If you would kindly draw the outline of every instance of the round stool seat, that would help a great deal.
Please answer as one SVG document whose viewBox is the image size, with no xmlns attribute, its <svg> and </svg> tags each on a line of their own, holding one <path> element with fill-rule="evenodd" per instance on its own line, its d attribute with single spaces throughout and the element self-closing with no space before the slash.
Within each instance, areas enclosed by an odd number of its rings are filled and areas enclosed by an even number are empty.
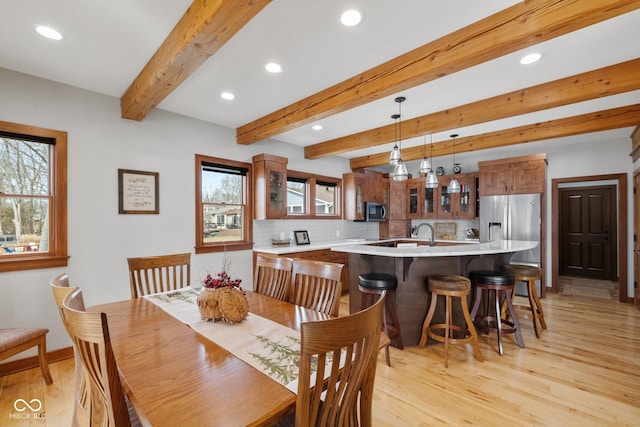
<svg viewBox="0 0 640 427">
<path fill-rule="evenodd" d="M 379 273 L 363 273 L 358 276 L 359 285 L 365 288 L 375 290 L 391 290 L 397 288 L 397 281 L 396 277 L 391 275 Z"/>
<path fill-rule="evenodd" d="M 358 281 L 359 289 L 362 294 L 362 300 L 361 309 L 368 307 L 375 302 L 372 294 L 380 294 L 384 291 L 388 292 L 385 298 L 385 314 L 383 318 L 383 328 L 390 340 L 395 341 L 397 349 L 404 349 L 402 340 L 400 324 L 396 309 L 396 300 L 397 278 L 393 275 L 381 273 L 363 273 L 358 276 Z M 390 361 L 387 347 L 387 363 L 390 367 Z M 387 321 L 387 313 L 391 319 L 391 325 Z"/>
<path fill-rule="evenodd" d="M 509 264 L 504 266 L 505 271 L 512 273 L 515 277 L 530 278 L 534 278 L 539 279 L 541 275 L 541 269 L 538 267 L 525 265 L 515 264 Z"/>
<path fill-rule="evenodd" d="M 515 281 L 514 274 L 507 272 L 483 271 L 473 271 L 468 274 L 471 282 L 497 286 L 513 286 Z"/>
<path fill-rule="evenodd" d="M 432 275 L 428 277 L 428 286 L 430 292 L 443 293 L 438 291 L 451 292 L 470 292 L 471 287 L 471 283 L 469 279 L 463 276 L 449 275 Z"/>
</svg>

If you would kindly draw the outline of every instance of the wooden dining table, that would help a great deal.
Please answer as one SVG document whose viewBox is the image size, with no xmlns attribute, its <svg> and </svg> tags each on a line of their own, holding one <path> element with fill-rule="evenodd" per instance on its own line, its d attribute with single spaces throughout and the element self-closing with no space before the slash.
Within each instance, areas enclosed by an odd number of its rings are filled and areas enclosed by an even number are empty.
<svg viewBox="0 0 640 427">
<path fill-rule="evenodd" d="M 88 311 L 106 313 L 112 345 L 125 391 L 144 425 L 157 426 L 248 426 L 269 425 L 285 414 L 295 409 L 296 395 L 285 387 L 164 311 L 161 307 L 143 297 L 89 307 Z M 329 319 L 328 315 L 255 293 L 247 290 L 250 312 L 296 330 L 303 322 Z"/>
</svg>

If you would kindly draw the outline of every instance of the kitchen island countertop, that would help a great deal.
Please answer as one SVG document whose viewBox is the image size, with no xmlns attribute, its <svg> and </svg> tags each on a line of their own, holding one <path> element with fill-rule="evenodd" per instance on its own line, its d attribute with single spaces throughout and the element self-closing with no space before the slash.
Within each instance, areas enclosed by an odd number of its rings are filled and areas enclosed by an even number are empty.
<svg viewBox="0 0 640 427">
<path fill-rule="evenodd" d="M 459 256 L 467 256 L 493 254 L 510 253 L 531 249 L 536 247 L 539 242 L 533 241 L 509 240 L 496 241 L 481 243 L 464 243 L 441 246 L 437 246 L 419 245 L 411 247 L 394 247 L 367 245 L 366 244 L 335 246 L 331 248 L 334 251 L 365 255 L 369 255 L 391 257 L 436 257 Z M 407 239 L 399 239 L 404 242 Z M 457 242 L 447 241 L 449 243 L 455 243 Z"/>
<path fill-rule="evenodd" d="M 423 245 L 428 244 L 429 239 L 408 238 L 394 238 L 382 239 L 374 238 L 370 239 L 360 238 L 354 238 L 352 239 L 347 239 L 314 243 L 307 245 L 273 246 L 254 247 L 253 251 L 273 254 L 277 255 L 282 254 L 326 249 L 341 248 L 348 246 L 368 247 L 374 247 L 378 244 L 400 241 L 405 242 L 415 242 L 419 245 Z M 478 243 L 478 239 L 456 240 L 448 240 L 436 239 L 435 242 L 439 243 L 467 245 Z M 350 250 L 344 252 L 353 252 Z"/>
</svg>

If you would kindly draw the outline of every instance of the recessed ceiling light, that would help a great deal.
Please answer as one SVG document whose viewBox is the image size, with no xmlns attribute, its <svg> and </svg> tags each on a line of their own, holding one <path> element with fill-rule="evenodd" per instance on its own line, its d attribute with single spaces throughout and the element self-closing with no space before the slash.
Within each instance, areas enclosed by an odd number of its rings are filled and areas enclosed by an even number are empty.
<svg viewBox="0 0 640 427">
<path fill-rule="evenodd" d="M 220 95 L 221 98 L 227 100 L 233 100 L 235 99 L 235 95 L 233 93 L 229 92 L 222 92 Z"/>
<path fill-rule="evenodd" d="M 268 72 L 273 73 L 279 73 L 283 71 L 282 66 L 279 64 L 274 62 L 270 62 L 265 65 L 265 68 Z"/>
<path fill-rule="evenodd" d="M 63 39 L 63 37 L 61 33 L 53 28 L 50 27 L 45 25 L 36 24 L 35 26 L 34 24 L 35 29 L 40 35 L 49 39 L 55 40 L 59 40 Z"/>
<path fill-rule="evenodd" d="M 313 130 L 318 131 L 323 129 L 323 126 L 319 124 L 315 124 L 317 125 L 313 125 L 312 128 Z"/>
<path fill-rule="evenodd" d="M 349 9 L 343 12 L 340 19 L 343 25 L 350 27 L 358 25 L 362 21 L 363 17 L 363 12 L 357 9 Z"/>
<path fill-rule="evenodd" d="M 542 54 L 537 52 L 532 53 L 528 54 L 521 58 L 520 63 L 520 64 L 525 65 L 531 64 L 536 62 L 540 60 L 542 58 Z"/>
</svg>

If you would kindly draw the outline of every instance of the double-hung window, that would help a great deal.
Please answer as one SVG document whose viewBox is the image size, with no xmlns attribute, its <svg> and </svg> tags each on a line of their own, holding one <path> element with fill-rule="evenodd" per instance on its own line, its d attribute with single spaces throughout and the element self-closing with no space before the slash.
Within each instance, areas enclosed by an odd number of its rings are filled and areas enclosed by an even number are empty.
<svg viewBox="0 0 640 427">
<path fill-rule="evenodd" d="M 252 227 L 251 180 L 252 164 L 212 157 L 196 155 L 196 253 L 201 253 L 234 250 L 252 249 Z"/>
<path fill-rule="evenodd" d="M 5 122 L 0 123 L 0 271 L 11 271 L 54 267 L 67 265 L 67 188 L 67 134 L 64 132 Z"/>
<path fill-rule="evenodd" d="M 340 215 L 341 179 L 315 175 L 306 172 L 287 170 L 287 218 L 292 219 L 340 219 Z"/>
</svg>

